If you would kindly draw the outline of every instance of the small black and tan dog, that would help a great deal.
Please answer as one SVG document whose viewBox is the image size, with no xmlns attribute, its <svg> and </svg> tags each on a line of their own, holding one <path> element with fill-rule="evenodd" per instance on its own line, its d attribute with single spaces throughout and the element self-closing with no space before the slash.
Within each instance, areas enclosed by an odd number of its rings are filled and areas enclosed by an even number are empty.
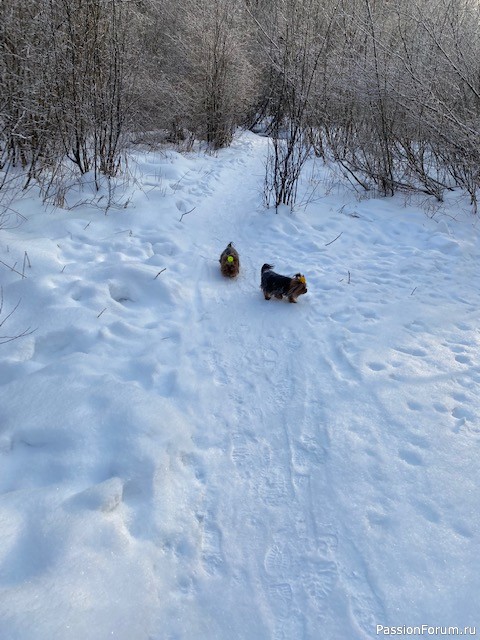
<svg viewBox="0 0 480 640">
<path fill-rule="evenodd" d="M 239 272 L 240 268 L 240 262 L 238 253 L 234 247 L 231 241 L 224 250 L 221 255 L 219 260 L 221 272 L 223 276 L 233 278 L 237 276 Z"/>
<path fill-rule="evenodd" d="M 291 303 L 296 303 L 298 296 L 307 293 L 306 279 L 303 274 L 298 273 L 292 278 L 278 274 L 273 271 L 273 265 L 264 264 L 261 269 L 261 286 L 265 299 L 268 300 L 273 296 L 279 300 L 286 296 Z"/>
</svg>

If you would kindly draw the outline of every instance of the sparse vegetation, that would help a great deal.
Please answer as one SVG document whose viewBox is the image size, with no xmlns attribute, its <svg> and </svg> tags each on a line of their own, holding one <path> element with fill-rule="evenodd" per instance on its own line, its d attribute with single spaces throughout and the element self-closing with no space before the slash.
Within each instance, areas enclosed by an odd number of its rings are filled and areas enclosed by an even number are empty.
<svg viewBox="0 0 480 640">
<path fill-rule="evenodd" d="M 230 0 L 153 0 L 130 2 L 122 0 L 4 0 L 0 5 L 0 191 L 20 176 L 23 189 L 34 181 L 42 185 L 44 194 L 61 204 L 72 176 L 91 174 L 94 185 L 121 172 L 124 154 L 131 136 L 164 130 L 164 139 L 183 144 L 196 138 L 205 141 L 212 150 L 229 145 L 236 126 L 262 126 L 272 139 L 272 152 L 266 169 L 265 198 L 268 205 L 293 204 L 302 163 L 309 153 L 335 161 L 356 188 L 392 196 L 397 190 L 420 190 L 441 200 L 446 190 L 458 186 L 466 190 L 476 211 L 480 181 L 479 111 L 480 4 L 473 0 L 402 0 L 392 3 L 369 0 L 275 0 L 234 2 Z"/>
</svg>

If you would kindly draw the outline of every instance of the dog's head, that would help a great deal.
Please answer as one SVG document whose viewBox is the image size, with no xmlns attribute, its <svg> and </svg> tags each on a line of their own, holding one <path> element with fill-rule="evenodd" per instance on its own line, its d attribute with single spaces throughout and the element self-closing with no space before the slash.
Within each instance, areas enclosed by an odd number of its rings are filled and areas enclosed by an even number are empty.
<svg viewBox="0 0 480 640">
<path fill-rule="evenodd" d="M 305 294 L 308 290 L 307 289 L 306 279 L 304 275 L 300 273 L 297 273 L 292 280 L 291 290 L 294 291 L 296 296 Z"/>
<path fill-rule="evenodd" d="M 233 246 L 233 244 L 231 241 L 224 250 L 221 255 L 219 260 L 220 264 L 221 271 L 224 276 L 231 277 L 235 277 L 239 274 L 240 265 L 239 254 Z"/>
</svg>

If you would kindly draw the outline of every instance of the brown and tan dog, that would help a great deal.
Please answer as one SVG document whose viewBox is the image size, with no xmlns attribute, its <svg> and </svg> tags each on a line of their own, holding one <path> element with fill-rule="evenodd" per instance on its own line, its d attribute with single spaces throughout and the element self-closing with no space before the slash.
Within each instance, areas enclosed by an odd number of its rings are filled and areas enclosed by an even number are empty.
<svg viewBox="0 0 480 640">
<path fill-rule="evenodd" d="M 233 278 L 237 276 L 239 272 L 240 267 L 239 254 L 233 246 L 231 241 L 224 250 L 221 255 L 219 260 L 221 272 L 223 276 Z"/>
</svg>

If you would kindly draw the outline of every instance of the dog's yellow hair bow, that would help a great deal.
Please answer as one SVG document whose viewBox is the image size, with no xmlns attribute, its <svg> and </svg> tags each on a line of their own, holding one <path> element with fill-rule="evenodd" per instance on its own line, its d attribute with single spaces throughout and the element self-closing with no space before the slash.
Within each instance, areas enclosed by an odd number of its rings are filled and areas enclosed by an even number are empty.
<svg viewBox="0 0 480 640">
<path fill-rule="evenodd" d="M 298 277 L 298 279 L 301 283 L 306 284 L 306 280 L 304 276 L 302 275 Z"/>
</svg>

